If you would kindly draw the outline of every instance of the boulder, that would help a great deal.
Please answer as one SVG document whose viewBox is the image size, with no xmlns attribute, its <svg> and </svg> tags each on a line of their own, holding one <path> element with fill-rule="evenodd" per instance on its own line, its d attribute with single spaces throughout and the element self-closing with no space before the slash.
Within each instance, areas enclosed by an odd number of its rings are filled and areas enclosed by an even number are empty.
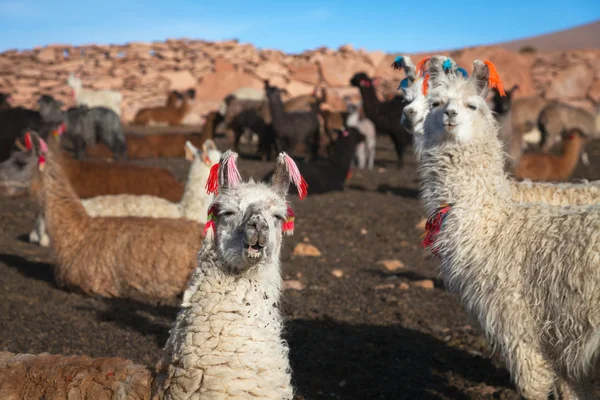
<svg viewBox="0 0 600 400">
<path fill-rule="evenodd" d="M 189 71 L 185 70 L 186 71 L 170 72 L 163 72 L 159 75 L 166 79 L 170 82 L 169 88 L 172 90 L 186 90 L 194 87 L 197 85 L 197 81 L 194 77 Z"/>
</svg>

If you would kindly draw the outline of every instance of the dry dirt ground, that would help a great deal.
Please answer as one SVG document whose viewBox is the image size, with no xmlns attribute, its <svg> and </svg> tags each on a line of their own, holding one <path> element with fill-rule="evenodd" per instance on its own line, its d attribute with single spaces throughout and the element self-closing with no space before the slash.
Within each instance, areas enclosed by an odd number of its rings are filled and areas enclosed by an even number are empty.
<svg viewBox="0 0 600 400">
<path fill-rule="evenodd" d="M 446 292 L 442 281 L 437 279 L 438 260 L 427 256 L 420 246 L 421 228 L 415 227 L 423 215 L 419 202 L 414 160 L 411 156 L 402 171 L 390 166 L 394 158 L 389 140 L 380 137 L 378 148 L 378 165 L 374 171 L 354 171 L 345 192 L 311 196 L 301 202 L 291 196 L 297 216 L 296 236 L 286 239 L 283 254 L 283 274 L 285 279 L 299 280 L 305 289 L 284 291 L 282 307 L 287 317 L 285 336 L 290 345 L 295 387 L 301 399 L 519 399 L 499 356 L 487 346 L 474 324 L 467 319 L 457 296 Z M 119 356 L 152 365 L 158 358 L 177 310 L 177 303 L 155 306 L 130 301 L 95 298 L 61 290 L 52 281 L 52 252 L 25 241 L 36 214 L 36 205 L 27 198 L 0 198 L 0 279 L 2 291 L 0 306 L 0 350 L 33 353 L 43 352 L 97 356 Z M 600 142 L 588 147 L 592 168 L 580 164 L 576 173 L 577 178 L 600 179 Z M 242 158 L 239 164 L 243 177 L 262 177 L 273 165 Z M 183 181 L 188 167 L 184 159 L 162 159 L 142 163 L 168 167 Z M 321 257 L 300 257 L 292 255 L 295 245 L 305 240 L 321 250 Z M 385 259 L 399 259 L 405 266 L 393 273 L 377 263 Z M 434 287 L 428 288 L 420 280 L 432 280 Z"/>
</svg>

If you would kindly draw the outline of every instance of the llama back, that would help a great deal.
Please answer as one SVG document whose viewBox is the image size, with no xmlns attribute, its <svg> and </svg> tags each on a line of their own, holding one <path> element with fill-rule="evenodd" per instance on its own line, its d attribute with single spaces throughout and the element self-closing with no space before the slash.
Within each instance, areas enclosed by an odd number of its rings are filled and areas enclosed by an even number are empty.
<svg viewBox="0 0 600 400">
<path fill-rule="evenodd" d="M 82 200 L 82 204 L 87 212 L 91 217 L 102 216 L 109 216 L 119 217 L 130 216 L 160 218 L 180 218 L 181 214 L 178 204 L 159 197 L 147 195 L 113 195 L 99 196 Z"/>
<path fill-rule="evenodd" d="M 88 198 L 101 195 L 118 194 L 152 195 L 164 198 L 170 201 L 179 202 L 182 196 L 184 188 L 169 171 L 160 168 L 125 165 L 88 161 L 78 161 L 65 158 L 62 163 L 67 175 L 80 198 Z"/>
</svg>

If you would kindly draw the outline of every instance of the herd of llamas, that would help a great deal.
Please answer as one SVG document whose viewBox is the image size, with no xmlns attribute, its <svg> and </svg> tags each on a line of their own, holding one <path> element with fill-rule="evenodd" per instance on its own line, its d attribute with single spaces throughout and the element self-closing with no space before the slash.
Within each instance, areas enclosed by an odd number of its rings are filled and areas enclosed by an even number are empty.
<svg viewBox="0 0 600 400">
<path fill-rule="evenodd" d="M 28 193 L 40 207 L 28 241 L 51 248 L 55 256 L 53 279 L 61 289 L 97 296 L 145 302 L 179 299 L 180 309 L 156 366 L 137 365 L 126 359 L 0 352 L 0 399 L 294 399 L 295 391 L 287 342 L 282 338 L 286 320 L 279 307 L 282 290 L 281 251 L 285 236 L 294 234 L 295 215 L 287 195 L 292 187 L 301 201 L 305 196 L 344 190 L 353 169 L 375 169 L 377 135 L 389 135 L 397 156 L 397 174 L 401 174 L 406 151 L 412 149 L 418 164 L 422 204 L 428 217 L 423 244 L 440 262 L 441 277 L 447 289 L 458 294 L 468 315 L 478 323 L 487 341 L 501 351 L 517 391 L 527 399 L 594 399 L 593 383 L 600 375 L 600 181 L 568 182 L 580 160 L 586 162 L 585 144 L 597 135 L 594 116 L 581 109 L 537 96 L 512 99 L 519 86 L 505 89 L 493 62 L 476 60 L 470 69 L 441 54 L 414 63 L 407 55 L 397 57 L 391 67 L 404 73 L 395 98 L 382 102 L 376 93 L 376 81 L 360 71 L 348 82 L 360 91 L 361 102 L 346 98 L 346 111 L 336 112 L 322 108 L 328 93 L 317 87 L 312 94 L 283 100 L 284 91 L 265 80 L 263 89 L 242 88 L 225 97 L 218 110 L 210 112 L 199 134 L 126 134 L 120 120 L 120 93 L 84 89 L 78 77 L 68 77 L 76 105 L 65 110 L 65 105 L 48 94 L 39 97 L 37 111 L 11 105 L 9 94 L 0 94 L 0 186 L 9 195 Z M 164 106 L 139 109 L 132 124 L 182 126 L 191 111 L 196 92 L 169 91 Z M 132 164 L 127 160 L 182 156 L 191 163 L 184 186 L 166 169 Z M 274 166 L 261 180 L 243 181 L 237 165 L 244 147 Z M 228 149 L 216 146 L 219 130 L 231 132 Z M 540 131 L 539 141 L 531 145 L 526 137 L 534 128 Z"/>
</svg>

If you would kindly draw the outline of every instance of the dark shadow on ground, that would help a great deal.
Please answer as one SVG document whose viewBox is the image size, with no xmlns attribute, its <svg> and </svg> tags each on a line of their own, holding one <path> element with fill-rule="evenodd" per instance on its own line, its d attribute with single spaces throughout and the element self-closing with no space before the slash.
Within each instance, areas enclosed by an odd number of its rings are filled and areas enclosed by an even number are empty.
<svg viewBox="0 0 600 400">
<path fill-rule="evenodd" d="M 299 320 L 288 321 L 287 338 L 291 348 L 291 361 L 298 393 L 308 399 L 438 399 L 443 396 L 454 399 L 471 399 L 452 384 L 457 379 L 463 379 L 475 386 L 479 384 L 512 388 L 507 370 L 496 368 L 489 360 L 449 346 L 444 342 L 424 333 L 396 326 L 351 325 L 329 320 Z M 452 383 L 447 377 L 452 376 Z"/>
</svg>

